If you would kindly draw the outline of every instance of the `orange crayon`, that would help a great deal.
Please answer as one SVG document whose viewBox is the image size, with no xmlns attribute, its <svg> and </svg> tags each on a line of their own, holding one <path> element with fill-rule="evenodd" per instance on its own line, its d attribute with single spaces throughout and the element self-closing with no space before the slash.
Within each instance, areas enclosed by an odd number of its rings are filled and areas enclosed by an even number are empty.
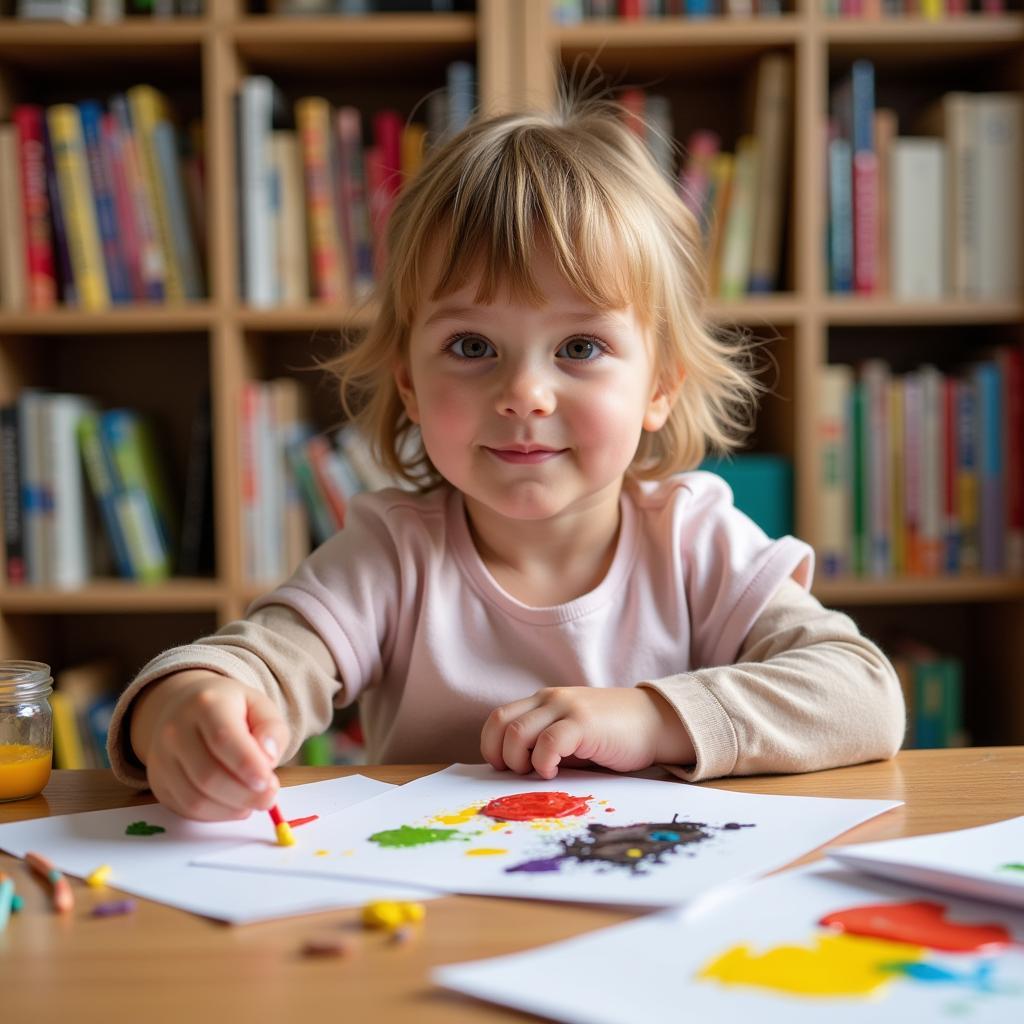
<svg viewBox="0 0 1024 1024">
<path fill-rule="evenodd" d="M 54 908 L 60 912 L 67 912 L 73 909 L 74 903 L 74 896 L 67 878 L 46 858 L 41 854 L 33 852 L 26 852 L 25 859 L 30 867 L 49 881 L 52 886 Z"/>
<path fill-rule="evenodd" d="M 270 808 L 268 812 L 275 826 L 278 844 L 284 846 L 291 846 L 296 844 L 289 823 L 285 820 L 276 804 Z"/>
</svg>

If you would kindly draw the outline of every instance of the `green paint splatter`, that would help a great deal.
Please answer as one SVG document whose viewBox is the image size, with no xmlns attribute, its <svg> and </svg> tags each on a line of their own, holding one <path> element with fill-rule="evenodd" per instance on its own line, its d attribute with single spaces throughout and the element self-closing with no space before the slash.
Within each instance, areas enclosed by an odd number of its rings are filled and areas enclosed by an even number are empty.
<svg viewBox="0 0 1024 1024">
<path fill-rule="evenodd" d="M 1024 872 L 1024 863 L 1008 863 L 1001 866 L 1001 870 L 1008 870 Z"/>
<path fill-rule="evenodd" d="M 403 825 L 398 828 L 375 833 L 368 838 L 382 847 L 409 847 L 447 841 L 457 838 L 468 841 L 469 836 L 454 829 L 420 828 Z"/>
<path fill-rule="evenodd" d="M 146 836 L 166 832 L 165 828 L 161 826 L 149 824 L 144 821 L 138 821 L 130 824 L 125 830 L 125 834 Z"/>
</svg>

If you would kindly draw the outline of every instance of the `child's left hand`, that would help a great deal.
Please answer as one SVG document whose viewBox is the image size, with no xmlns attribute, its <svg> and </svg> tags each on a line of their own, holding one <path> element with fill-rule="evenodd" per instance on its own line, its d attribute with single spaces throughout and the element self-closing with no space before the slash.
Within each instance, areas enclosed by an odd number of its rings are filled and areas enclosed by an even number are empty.
<svg viewBox="0 0 1024 1024">
<path fill-rule="evenodd" d="M 686 765 L 695 762 L 695 753 L 688 732 L 671 705 L 655 691 L 647 688 L 595 688 L 579 686 L 543 688 L 527 698 L 498 707 L 489 715 L 481 734 L 481 751 L 485 760 L 497 770 L 510 769 L 522 775 L 534 770 L 545 779 L 554 778 L 563 760 L 570 766 L 586 761 L 617 771 L 636 771 L 658 763 Z"/>
</svg>

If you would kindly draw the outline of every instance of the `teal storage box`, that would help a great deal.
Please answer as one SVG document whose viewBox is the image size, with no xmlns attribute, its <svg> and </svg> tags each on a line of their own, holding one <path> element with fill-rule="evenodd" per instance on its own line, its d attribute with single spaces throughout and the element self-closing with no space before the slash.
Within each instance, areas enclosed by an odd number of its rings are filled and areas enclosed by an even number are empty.
<svg viewBox="0 0 1024 1024">
<path fill-rule="evenodd" d="M 706 459 L 698 468 L 719 474 L 733 490 L 735 505 L 757 523 L 769 537 L 776 538 L 793 533 L 793 470 L 791 461 L 781 456 L 765 454 L 742 454 L 729 459 Z"/>
</svg>

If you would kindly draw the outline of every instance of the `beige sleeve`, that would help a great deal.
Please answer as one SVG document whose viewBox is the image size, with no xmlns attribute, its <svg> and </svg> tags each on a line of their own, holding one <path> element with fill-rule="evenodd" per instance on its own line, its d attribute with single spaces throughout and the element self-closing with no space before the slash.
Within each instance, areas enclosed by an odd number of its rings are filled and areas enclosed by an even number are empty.
<svg viewBox="0 0 1024 1024">
<path fill-rule="evenodd" d="M 827 609 L 791 579 L 782 584 L 748 634 L 735 665 L 703 669 L 639 684 L 657 690 L 673 707 L 689 731 L 697 755 L 694 766 L 664 766 L 689 782 L 733 775 L 806 772 L 891 757 L 901 746 L 905 728 L 905 711 L 899 682 L 894 669 L 878 647 L 862 635 L 848 616 Z"/>
<path fill-rule="evenodd" d="M 214 634 L 190 644 L 165 651 L 149 662 L 121 695 L 113 713 L 108 736 L 108 752 L 113 771 L 121 781 L 140 788 L 147 786 L 145 767 L 138 761 L 130 747 L 130 716 L 134 700 L 142 689 L 175 672 L 201 668 L 235 679 L 262 691 L 272 700 L 286 722 L 291 738 L 281 760 L 292 757 L 306 737 L 321 733 L 329 727 L 341 686 L 332 657 L 317 633 L 291 608 L 281 605 L 268 605 L 252 613 L 248 618 L 228 624 Z"/>
</svg>

